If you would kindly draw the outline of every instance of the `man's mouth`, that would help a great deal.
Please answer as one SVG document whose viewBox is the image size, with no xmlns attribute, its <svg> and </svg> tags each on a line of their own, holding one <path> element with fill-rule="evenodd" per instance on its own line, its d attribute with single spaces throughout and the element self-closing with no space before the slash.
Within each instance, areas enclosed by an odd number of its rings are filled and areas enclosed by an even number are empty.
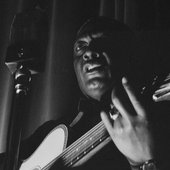
<svg viewBox="0 0 170 170">
<path fill-rule="evenodd" d="M 88 73 L 92 73 L 99 70 L 103 67 L 101 64 L 97 63 L 98 64 L 85 64 L 83 68 L 83 72 Z"/>
</svg>

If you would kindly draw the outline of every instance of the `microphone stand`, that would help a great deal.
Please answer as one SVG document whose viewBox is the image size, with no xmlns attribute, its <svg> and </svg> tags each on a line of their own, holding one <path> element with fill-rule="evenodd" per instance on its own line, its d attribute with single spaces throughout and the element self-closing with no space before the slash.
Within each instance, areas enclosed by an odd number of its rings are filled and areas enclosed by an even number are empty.
<svg viewBox="0 0 170 170">
<path fill-rule="evenodd" d="M 31 73 L 27 68 L 22 65 L 20 65 L 16 71 L 15 71 L 13 76 L 14 78 L 14 92 L 12 104 L 11 116 L 9 126 L 9 131 L 7 141 L 7 157 L 5 166 L 5 170 L 18 170 L 19 168 L 19 159 L 18 161 L 19 155 L 20 145 L 22 130 L 24 119 L 25 114 L 24 113 L 24 109 L 25 103 L 28 93 L 29 88 L 31 81 Z"/>
<path fill-rule="evenodd" d="M 44 68 L 46 47 L 47 43 L 48 27 L 47 17 L 45 12 L 38 8 L 36 8 L 29 11 L 25 11 L 21 13 L 17 13 L 14 18 L 13 22 L 11 26 L 10 37 L 10 43 L 7 49 L 5 63 L 9 69 L 13 76 L 14 82 L 13 96 L 10 117 L 8 132 L 7 141 L 7 153 L 5 165 L 5 170 L 18 170 L 20 165 L 19 158 L 22 135 L 23 126 L 25 121 L 24 119 L 26 110 L 25 109 L 26 104 L 28 100 L 28 94 L 32 77 L 33 74 L 37 74 L 41 72 Z"/>
</svg>

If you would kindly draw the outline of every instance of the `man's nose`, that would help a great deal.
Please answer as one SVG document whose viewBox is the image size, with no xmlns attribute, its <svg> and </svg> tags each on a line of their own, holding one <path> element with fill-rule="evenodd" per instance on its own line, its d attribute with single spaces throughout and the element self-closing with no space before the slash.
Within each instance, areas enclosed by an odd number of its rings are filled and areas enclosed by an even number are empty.
<svg viewBox="0 0 170 170">
<path fill-rule="evenodd" d="M 83 60 L 86 61 L 99 58 L 99 53 L 91 51 L 92 50 L 90 50 L 86 51 L 83 55 Z"/>
</svg>

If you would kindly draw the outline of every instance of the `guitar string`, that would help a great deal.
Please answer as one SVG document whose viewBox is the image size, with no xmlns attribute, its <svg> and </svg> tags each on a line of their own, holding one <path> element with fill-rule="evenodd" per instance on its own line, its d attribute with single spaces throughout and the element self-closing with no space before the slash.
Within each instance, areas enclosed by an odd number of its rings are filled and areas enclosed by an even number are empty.
<svg viewBox="0 0 170 170">
<path fill-rule="evenodd" d="M 63 161 L 67 161 L 71 156 L 73 160 L 74 158 L 79 157 L 79 155 L 80 155 L 88 149 L 88 148 L 93 146 L 93 144 L 94 144 L 102 138 L 102 136 L 106 135 L 103 133 L 106 132 L 105 128 L 103 127 L 99 128 L 101 129 L 96 129 L 98 130 L 94 133 L 96 133 L 95 135 L 93 134 L 91 134 L 91 136 L 93 135 L 93 141 L 92 139 L 86 142 L 88 143 L 85 143 L 84 141 L 78 146 L 74 152 L 71 153 L 73 154 L 67 155 L 64 157 L 63 156 Z"/>
<path fill-rule="evenodd" d="M 86 133 L 75 142 L 73 144 L 71 147 L 70 150 L 68 150 L 66 148 L 66 150 L 70 152 L 66 152 L 66 153 L 62 155 L 65 156 L 65 155 L 69 156 L 72 152 L 70 151 L 71 149 L 73 152 L 74 150 L 74 148 L 78 148 L 76 147 L 80 145 L 84 142 L 81 141 L 85 141 L 83 140 L 90 138 L 88 137 L 92 136 L 92 134 L 98 130 L 103 127 L 103 125 L 101 121 L 99 125 L 98 123 L 97 126 L 96 126 Z"/>
<path fill-rule="evenodd" d="M 74 151 L 76 146 L 80 143 L 81 143 L 82 139 L 83 141 L 85 137 L 86 139 L 88 135 L 89 136 L 92 132 L 93 134 L 93 131 L 97 131 L 95 130 L 100 128 L 97 127 L 100 127 L 102 125 L 102 121 L 99 123 L 90 130 L 80 138 L 72 144 L 67 148 L 65 149 L 67 150 L 63 151 L 63 153 L 59 155 L 59 156 L 55 158 L 44 167 L 43 169 L 45 169 L 52 165 L 57 160 L 68 153 Z"/>
<path fill-rule="evenodd" d="M 80 142 L 86 138 L 92 134 L 90 133 L 92 133 L 98 129 L 104 127 L 104 125 L 102 121 L 100 122 L 90 130 L 81 137 L 76 141 L 73 143 L 68 147 L 58 156 L 51 161 L 45 166 L 41 169 L 43 170 L 47 170 L 47 168 L 48 168 L 58 160 L 58 159 L 67 154 L 67 152 L 74 150 L 75 147 L 80 143 L 82 143 Z"/>
<path fill-rule="evenodd" d="M 107 133 L 106 132 L 103 136 L 103 132 L 105 131 L 100 131 L 102 132 L 98 133 L 98 137 L 92 142 L 94 143 L 88 143 L 88 145 L 83 147 L 82 148 L 79 152 L 77 155 L 77 153 L 72 155 L 72 158 L 70 159 L 66 158 L 68 159 L 64 159 L 64 165 L 68 167 L 69 167 L 69 164 L 72 165 L 78 161 L 84 156 L 85 156 L 84 152 L 85 150 L 87 154 L 88 153 L 102 142 L 108 137 Z M 90 146 L 94 145 L 93 146 L 93 147 Z M 99 140 L 102 139 L 101 141 Z"/>
<path fill-rule="evenodd" d="M 85 155 L 83 154 L 78 157 L 81 159 L 75 159 L 70 162 L 69 161 L 64 164 L 65 167 L 71 167 L 76 163 L 82 159 Z M 93 149 L 89 148 L 87 149 L 87 153 L 88 153 Z M 99 144 L 100 143 L 96 143 L 96 146 L 94 148 L 98 146 Z M 111 141 L 111 139 L 112 138 L 107 138 L 110 139 L 109 141 Z M 106 139 L 105 138 L 105 140 L 106 140 Z M 104 140 L 103 139 L 103 141 L 104 141 Z"/>
<path fill-rule="evenodd" d="M 84 145 L 85 143 L 88 144 L 93 138 L 93 141 L 98 134 L 98 131 L 100 131 L 100 128 L 102 130 L 104 126 L 101 126 L 97 128 L 92 132 L 90 133 L 85 137 L 85 140 L 81 140 L 80 143 L 77 143 L 76 148 L 77 151 L 77 148 L 81 148 L 81 146 L 86 146 Z M 71 154 L 66 154 L 66 157 L 68 157 L 72 154 L 70 151 Z M 95 132 L 95 136 L 94 134 Z M 74 154 L 74 152 L 72 153 Z"/>
<path fill-rule="evenodd" d="M 82 148 L 93 144 L 92 143 L 92 142 L 96 142 L 95 141 L 100 139 L 101 137 L 101 132 L 103 135 L 105 131 L 106 131 L 104 126 L 102 126 L 99 128 L 95 131 L 94 130 L 95 134 L 94 136 L 94 133 L 91 133 L 90 136 L 92 136 L 93 140 L 92 139 L 90 140 L 86 140 L 87 142 L 86 144 L 85 141 L 81 142 L 80 147 L 81 148 L 77 150 L 80 151 L 82 151 L 80 150 L 85 148 Z M 66 155 L 66 159 L 68 156 L 70 155 Z M 73 153 L 74 155 L 74 152 Z"/>
</svg>

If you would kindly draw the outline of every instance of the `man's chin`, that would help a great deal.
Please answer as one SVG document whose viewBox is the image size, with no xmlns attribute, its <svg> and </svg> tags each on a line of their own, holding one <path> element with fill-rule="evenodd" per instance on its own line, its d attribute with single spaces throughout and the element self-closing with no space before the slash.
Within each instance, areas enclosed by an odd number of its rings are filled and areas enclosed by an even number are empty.
<svg viewBox="0 0 170 170">
<path fill-rule="evenodd" d="M 88 89 L 93 90 L 99 90 L 103 88 L 105 86 L 106 86 L 104 82 L 96 80 L 92 80 L 94 81 L 90 81 L 88 85 Z"/>
<path fill-rule="evenodd" d="M 93 81 L 93 83 L 90 83 L 88 86 L 88 91 L 87 89 L 88 96 L 89 96 L 95 99 L 97 98 L 101 98 L 103 94 L 107 91 L 107 85 L 104 83 L 99 82 L 97 81 Z"/>
</svg>

